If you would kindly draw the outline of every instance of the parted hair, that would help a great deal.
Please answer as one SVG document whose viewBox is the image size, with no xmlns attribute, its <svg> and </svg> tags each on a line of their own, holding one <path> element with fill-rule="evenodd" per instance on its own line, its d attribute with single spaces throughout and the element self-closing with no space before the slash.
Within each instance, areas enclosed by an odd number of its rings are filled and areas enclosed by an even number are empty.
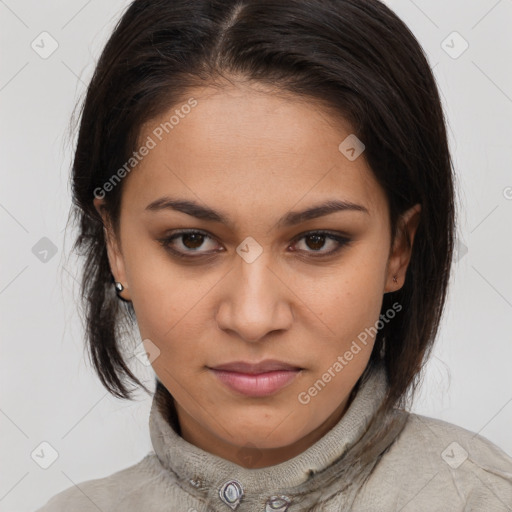
<svg viewBox="0 0 512 512">
<path fill-rule="evenodd" d="M 411 31 L 392 10 L 378 0 L 135 0 L 128 6 L 103 49 L 81 105 L 71 179 L 73 203 L 70 213 L 79 228 L 73 249 L 84 258 L 81 285 L 82 310 L 90 359 L 105 388 L 116 397 L 132 399 L 128 382 L 145 388 L 128 366 L 122 340 L 124 330 L 137 322 L 132 304 L 117 297 L 107 255 L 103 220 L 93 205 L 96 190 L 104 185 L 137 149 L 142 125 L 184 101 L 192 87 L 218 85 L 232 80 L 259 83 L 324 107 L 328 112 L 349 122 L 354 134 L 365 144 L 364 158 L 387 197 L 392 240 L 397 232 L 400 214 L 417 203 L 421 204 L 421 219 L 415 235 L 411 259 L 402 288 L 384 295 L 381 314 L 398 302 L 402 307 L 393 319 L 378 330 L 371 358 L 360 380 L 364 380 L 380 360 L 385 364 L 389 383 L 384 408 L 403 407 L 413 395 L 435 339 L 447 297 L 455 232 L 454 175 L 439 91 L 425 53 Z M 117 235 L 123 181 L 103 196 L 106 212 Z"/>
</svg>

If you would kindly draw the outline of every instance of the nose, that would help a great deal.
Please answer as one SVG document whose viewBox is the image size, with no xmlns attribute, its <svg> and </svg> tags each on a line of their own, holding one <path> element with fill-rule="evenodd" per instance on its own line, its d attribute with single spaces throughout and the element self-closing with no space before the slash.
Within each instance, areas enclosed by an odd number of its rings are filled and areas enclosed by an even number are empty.
<svg viewBox="0 0 512 512">
<path fill-rule="evenodd" d="M 221 302 L 216 314 L 216 320 L 219 328 L 250 342 L 255 342 L 262 339 L 270 332 L 290 329 L 293 322 L 293 293 L 278 272 L 269 267 L 269 260 L 264 253 L 254 261 L 249 264 L 241 258 L 234 262 L 235 267 L 228 275 L 224 284 Z"/>
</svg>

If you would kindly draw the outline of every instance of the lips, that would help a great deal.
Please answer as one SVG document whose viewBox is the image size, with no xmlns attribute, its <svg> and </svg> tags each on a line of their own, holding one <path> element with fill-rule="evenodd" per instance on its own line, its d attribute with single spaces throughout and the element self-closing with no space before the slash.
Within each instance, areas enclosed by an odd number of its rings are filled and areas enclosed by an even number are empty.
<svg viewBox="0 0 512 512">
<path fill-rule="evenodd" d="M 241 361 L 237 361 L 212 367 L 210 369 L 228 371 L 247 374 L 258 374 L 276 371 L 294 371 L 301 370 L 302 368 L 288 364 L 284 362 L 276 360 L 267 360 L 257 363 L 252 363 Z"/>
<path fill-rule="evenodd" d="M 240 361 L 228 363 L 209 368 L 216 378 L 232 391 L 238 394 L 253 397 L 265 397 L 274 394 L 288 385 L 302 372 L 303 368 L 288 364 L 281 361 L 273 360 L 266 360 L 259 363 L 251 363 Z"/>
</svg>

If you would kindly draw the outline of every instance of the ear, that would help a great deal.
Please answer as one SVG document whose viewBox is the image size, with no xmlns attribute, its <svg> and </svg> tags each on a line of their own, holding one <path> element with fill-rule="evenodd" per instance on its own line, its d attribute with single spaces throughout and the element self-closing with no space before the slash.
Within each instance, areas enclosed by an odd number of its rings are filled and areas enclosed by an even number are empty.
<svg viewBox="0 0 512 512">
<path fill-rule="evenodd" d="M 103 220 L 105 240 L 110 268 L 116 282 L 120 282 L 124 288 L 123 292 L 118 292 L 118 295 L 125 300 L 130 300 L 129 287 L 126 277 L 125 266 L 123 257 L 118 240 L 111 223 L 110 218 L 105 208 L 103 199 L 95 198 L 94 201 L 94 205 Z"/>
<path fill-rule="evenodd" d="M 396 291 L 402 287 L 405 280 L 405 275 L 410 261 L 415 234 L 420 221 L 421 209 L 421 205 L 418 203 L 402 214 L 398 220 L 397 231 L 392 247 L 388 261 L 384 293 Z M 396 282 L 392 279 L 396 277 Z"/>
</svg>

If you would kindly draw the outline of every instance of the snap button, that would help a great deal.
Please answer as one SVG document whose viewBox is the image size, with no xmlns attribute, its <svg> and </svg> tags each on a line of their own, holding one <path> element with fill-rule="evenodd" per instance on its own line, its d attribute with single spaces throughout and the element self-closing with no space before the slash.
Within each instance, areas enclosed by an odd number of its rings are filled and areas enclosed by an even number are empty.
<svg viewBox="0 0 512 512">
<path fill-rule="evenodd" d="M 229 480 L 220 488 L 219 493 L 220 499 L 226 504 L 233 510 L 237 508 L 243 495 L 243 489 L 241 484 L 236 480 Z"/>
<path fill-rule="evenodd" d="M 274 512 L 276 511 L 281 512 L 285 512 L 292 501 L 286 496 L 282 495 L 280 496 L 273 496 L 268 499 L 266 505 L 265 512 Z"/>
<path fill-rule="evenodd" d="M 200 482 L 199 480 L 191 479 L 189 481 L 192 486 L 196 487 L 196 488 L 200 486 Z"/>
</svg>

